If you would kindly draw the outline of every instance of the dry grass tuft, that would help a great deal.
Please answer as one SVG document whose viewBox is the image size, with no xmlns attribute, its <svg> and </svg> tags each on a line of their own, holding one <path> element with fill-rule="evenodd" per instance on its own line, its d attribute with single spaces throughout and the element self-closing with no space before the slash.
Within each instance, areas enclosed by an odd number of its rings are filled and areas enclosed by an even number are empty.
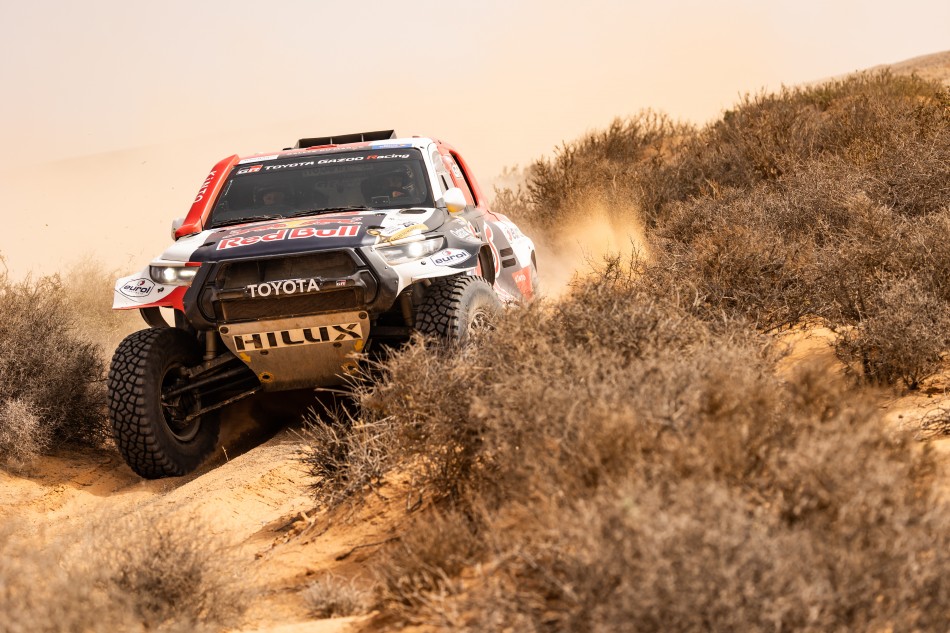
<svg viewBox="0 0 950 633">
<path fill-rule="evenodd" d="M 372 603 L 372 597 L 371 593 L 352 580 L 345 580 L 332 575 L 326 575 L 312 583 L 303 593 L 303 598 L 308 610 L 313 617 L 322 619 L 336 617 L 346 617 L 356 615 L 365 615 L 370 611 Z"/>
<path fill-rule="evenodd" d="M 30 402 L 14 398 L 0 402 L 0 455 L 6 468 L 15 472 L 27 470 L 35 459 L 47 446 L 49 439 L 47 430 L 43 425 L 35 408 Z"/>
<path fill-rule="evenodd" d="M 112 286 L 115 275 L 89 259 L 73 267 L 65 278 L 55 275 L 13 281 L 0 272 L 0 346 L 4 351 L 0 359 L 0 462 L 5 461 L 10 468 L 23 470 L 35 456 L 54 446 L 69 444 L 98 446 L 109 437 L 105 416 L 104 348 L 107 354 L 125 334 L 142 326 L 136 312 L 115 313 L 111 309 Z"/>
<path fill-rule="evenodd" d="M 304 418 L 305 427 L 303 432 L 304 444 L 302 458 L 314 480 L 312 487 L 318 500 L 327 508 L 334 508 L 345 501 L 362 496 L 365 492 L 378 487 L 387 468 L 387 449 L 383 444 L 386 434 L 381 428 L 386 426 L 385 421 L 378 423 L 367 423 L 361 420 L 354 420 L 350 413 L 344 410 L 324 409 L 322 414 L 312 407 Z"/>
<path fill-rule="evenodd" d="M 5 352 L 0 357 L 0 402 L 18 402 L 38 419 L 37 434 L 32 443 L 40 451 L 50 444 L 67 442 L 97 445 L 107 436 L 104 415 L 105 394 L 102 379 L 104 367 L 100 349 L 82 338 L 73 318 L 66 288 L 58 276 L 13 282 L 0 275 L 0 344 Z M 15 418 L 4 418 L 16 422 Z"/>
<path fill-rule="evenodd" d="M 8 524 L 0 535 L 0 608 L 4 614 L 4 631 L 177 631 L 214 630 L 235 623 L 247 600 L 238 578 L 239 563 L 227 546 L 211 536 L 204 522 L 167 515 L 132 515 L 105 520 L 78 539 L 47 540 L 29 530 Z"/>
</svg>

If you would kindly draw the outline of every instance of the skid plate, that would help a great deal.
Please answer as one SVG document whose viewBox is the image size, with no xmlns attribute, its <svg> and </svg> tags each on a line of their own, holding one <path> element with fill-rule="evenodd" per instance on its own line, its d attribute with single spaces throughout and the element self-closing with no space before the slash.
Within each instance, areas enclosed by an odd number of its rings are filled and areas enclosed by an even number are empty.
<svg viewBox="0 0 950 633">
<path fill-rule="evenodd" d="M 364 349 L 370 326 L 367 311 L 334 313 L 218 326 L 218 331 L 225 345 L 254 371 L 266 391 L 273 391 L 340 384 L 356 369 L 356 356 Z"/>
</svg>

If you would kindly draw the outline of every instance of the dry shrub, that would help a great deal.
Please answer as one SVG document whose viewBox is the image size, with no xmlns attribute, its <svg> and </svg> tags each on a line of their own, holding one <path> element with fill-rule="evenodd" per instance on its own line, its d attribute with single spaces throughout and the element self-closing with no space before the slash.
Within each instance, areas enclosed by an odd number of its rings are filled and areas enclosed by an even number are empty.
<svg viewBox="0 0 950 633">
<path fill-rule="evenodd" d="M 83 339 L 74 319 L 68 298 L 69 293 L 57 275 L 13 282 L 4 275 L 0 277 L 0 345 L 4 349 L 0 359 L 0 402 L 17 400 L 28 404 L 42 422 L 42 435 L 54 443 L 71 442 L 96 445 L 105 438 L 103 364 L 99 347 Z M 35 442 L 40 445 L 41 436 Z"/>
<path fill-rule="evenodd" d="M 34 405 L 30 402 L 14 398 L 0 402 L 0 455 L 6 468 L 15 471 L 26 470 L 35 459 L 47 446 L 49 440 L 47 430 L 42 423 Z"/>
<path fill-rule="evenodd" d="M 947 303 L 927 291 L 917 279 L 895 279 L 883 287 L 878 296 L 869 298 L 868 312 L 856 327 L 845 332 L 837 348 L 839 355 L 847 362 L 859 362 L 867 378 L 885 383 L 901 381 L 910 389 L 916 389 L 921 380 L 939 369 L 944 354 L 950 345 L 950 316 Z"/>
<path fill-rule="evenodd" d="M 354 419 L 344 411 L 324 409 L 322 414 L 312 407 L 304 418 L 302 458 L 314 480 L 311 486 L 318 500 L 326 507 L 331 509 L 345 501 L 362 495 L 365 491 L 372 490 L 380 485 L 388 465 L 388 451 L 384 445 L 387 435 L 388 426 L 385 420 L 369 423 Z"/>
<path fill-rule="evenodd" d="M 62 564 L 63 554 L 67 548 L 62 542 L 46 542 L 42 536 L 26 526 L 8 523 L 0 527 L 0 611 L 3 615 L 0 628 L 7 633 L 53 633 L 79 631 L 110 633 L 117 630 L 136 631 L 135 623 L 124 603 L 115 605 L 99 582 L 97 577 L 78 577 Z"/>
<path fill-rule="evenodd" d="M 318 618 L 345 617 L 355 615 L 363 615 L 369 612 L 372 602 L 371 594 L 353 580 L 347 580 L 331 575 L 325 575 L 308 586 L 303 593 L 303 599 L 311 616 Z"/>
<path fill-rule="evenodd" d="M 752 188 L 759 183 L 792 177 L 804 161 L 839 157 L 865 170 L 878 186 L 874 192 L 881 204 L 899 204 L 899 210 L 911 213 L 939 206 L 940 193 L 916 190 L 903 184 L 917 182 L 923 177 L 928 182 L 947 174 L 947 135 L 946 92 L 939 84 L 912 77 L 904 77 L 885 72 L 859 74 L 811 87 L 785 88 L 777 93 L 747 96 L 733 109 L 726 112 L 722 118 L 691 137 L 674 159 L 662 167 L 668 180 L 676 181 L 675 194 L 654 208 L 661 217 L 663 203 L 674 200 L 687 200 L 724 187 Z"/>
<path fill-rule="evenodd" d="M 458 594 L 463 588 L 458 576 L 474 561 L 480 559 L 487 550 L 482 527 L 473 518 L 473 513 L 450 509 L 433 511 L 418 517 L 407 526 L 397 543 L 388 547 L 373 567 L 382 604 L 387 614 L 407 619 L 417 616 L 418 610 L 432 604 L 434 595 L 441 597 Z M 438 619 L 445 619 L 438 613 Z"/>
<path fill-rule="evenodd" d="M 117 311 L 112 309 L 115 280 L 129 273 L 116 270 L 109 270 L 90 256 L 73 263 L 63 278 L 63 287 L 70 310 L 70 317 L 84 339 L 101 347 L 105 354 L 110 355 L 125 336 L 146 326 L 137 310 L 129 310 Z"/>
<path fill-rule="evenodd" d="M 374 439 L 386 452 L 386 468 L 407 468 L 419 491 L 437 504 L 406 528 L 377 564 L 383 618 L 468 630 L 637 630 L 769 628 L 863 630 L 897 625 L 925 629 L 938 625 L 950 603 L 949 511 L 933 492 L 933 456 L 889 434 L 870 400 L 836 377 L 812 367 L 783 380 L 774 373 L 776 357 L 767 341 L 739 322 L 704 321 L 694 314 L 691 301 L 660 292 L 648 281 L 651 268 L 612 261 L 558 305 L 531 307 L 509 315 L 473 346 L 451 355 L 416 344 L 392 358 L 377 386 L 361 394 L 362 420 L 383 434 Z"/>
<path fill-rule="evenodd" d="M 229 621 L 241 613 L 245 604 L 238 580 L 241 567 L 225 543 L 213 535 L 208 523 L 200 519 L 173 515 L 133 514 L 117 522 L 105 542 L 96 542 L 98 563 L 106 569 L 113 593 L 128 596 L 136 615 L 149 629 L 170 621 L 182 625 L 215 624 Z"/>
<path fill-rule="evenodd" d="M 247 601 L 236 577 L 241 565 L 227 547 L 209 534 L 206 523 L 189 518 L 155 514 L 133 515 L 103 521 L 86 534 L 49 539 L 30 530 L 8 525 L 0 536 L 0 608 L 4 614 L 3 631 L 177 631 L 216 630 L 235 621 Z"/>
<path fill-rule="evenodd" d="M 642 209 L 651 242 L 651 262 L 614 260 L 574 287 L 566 301 L 520 309 L 464 350 L 449 355 L 415 344 L 386 362 L 377 385 L 358 392 L 360 436 L 349 436 L 345 456 L 370 454 L 356 446 L 370 441 L 379 479 L 396 467 L 408 471 L 417 493 L 435 502 L 380 562 L 382 617 L 466 630 L 922 630 L 940 629 L 950 604 L 950 510 L 935 489 L 933 454 L 888 432 L 869 395 L 816 367 L 782 379 L 775 374 L 776 348 L 760 333 L 818 316 L 841 335 L 841 352 L 855 354 L 869 380 L 917 385 L 946 350 L 948 307 L 948 250 L 941 238 L 950 216 L 950 97 L 936 84 L 882 73 L 746 99 L 719 122 L 696 132 L 643 118 L 588 137 L 529 168 L 525 188 L 499 197 L 514 215 L 536 218 L 550 230 L 574 220 L 581 201 L 626 199 L 623 209 Z M 366 464 L 338 460 L 328 478 L 345 481 Z"/>
<path fill-rule="evenodd" d="M 646 111 L 625 119 L 615 119 L 606 130 L 589 134 L 577 141 L 565 144 L 556 150 L 554 158 L 538 160 L 525 170 L 526 178 L 523 186 L 496 190 L 495 207 L 537 233 L 556 233 L 558 226 L 576 221 L 580 210 L 593 200 L 608 207 L 618 203 L 620 209 L 631 208 L 631 200 L 638 201 L 644 196 L 646 187 L 663 188 L 665 184 L 654 177 L 663 158 L 676 151 L 683 139 L 694 133 L 693 127 L 672 120 L 662 113 Z"/>
<path fill-rule="evenodd" d="M 552 159 L 538 161 L 527 170 L 522 187 L 497 192 L 500 209 L 531 225 L 539 238 L 557 243 L 558 233 L 584 216 L 587 202 L 595 201 L 619 215 L 641 213 L 659 280 L 669 293 L 691 294 L 694 313 L 706 320 L 724 315 L 753 322 L 764 330 L 784 327 L 818 315 L 839 331 L 857 326 L 876 309 L 867 302 L 881 298 L 887 278 L 914 278 L 921 287 L 930 289 L 948 309 L 950 254 L 944 241 L 950 210 L 950 94 L 940 84 L 884 72 L 860 74 L 819 85 L 748 96 L 716 122 L 699 130 L 675 124 L 661 115 L 648 112 L 563 146 Z M 899 374 L 877 372 L 871 380 L 897 381 Z"/>
</svg>

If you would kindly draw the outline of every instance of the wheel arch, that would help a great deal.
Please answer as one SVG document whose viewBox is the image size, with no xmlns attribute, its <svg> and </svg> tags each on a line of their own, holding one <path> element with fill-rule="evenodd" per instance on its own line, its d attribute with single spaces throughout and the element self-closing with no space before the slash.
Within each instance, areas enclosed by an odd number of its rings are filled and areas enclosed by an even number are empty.
<svg viewBox="0 0 950 633">
<path fill-rule="evenodd" d="M 480 276 L 486 280 L 490 285 L 494 285 L 496 279 L 494 258 L 492 254 L 492 248 L 487 244 L 483 244 L 478 253 L 478 262 L 480 270 Z"/>
</svg>

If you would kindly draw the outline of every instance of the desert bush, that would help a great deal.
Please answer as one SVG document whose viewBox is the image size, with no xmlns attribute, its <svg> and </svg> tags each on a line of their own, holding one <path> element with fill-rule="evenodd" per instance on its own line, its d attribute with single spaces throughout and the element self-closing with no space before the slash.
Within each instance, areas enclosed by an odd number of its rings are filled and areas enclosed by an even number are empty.
<svg viewBox="0 0 950 633">
<path fill-rule="evenodd" d="M 886 280 L 895 277 L 913 278 L 919 287 L 932 289 L 944 306 L 930 300 L 931 320 L 947 309 L 945 283 L 934 271 L 944 270 L 950 260 L 937 235 L 945 223 L 950 197 L 942 184 L 950 175 L 950 119 L 946 110 L 947 94 L 933 83 L 881 73 L 858 76 L 812 88 L 790 90 L 744 102 L 727 121 L 703 131 L 707 138 L 682 154 L 678 175 L 696 182 L 689 197 L 668 203 L 658 218 L 658 235 L 667 240 L 668 252 L 682 265 L 685 282 L 703 289 L 721 280 L 705 298 L 710 307 L 753 317 L 767 327 L 773 325 L 772 315 L 788 315 L 789 321 L 815 314 L 842 329 L 856 327 L 881 307 L 870 304 L 885 296 Z M 733 247 L 734 250 L 772 253 L 771 266 L 748 266 L 748 259 L 729 258 L 728 245 L 741 238 L 758 244 Z M 898 373 L 877 371 L 869 378 L 891 382 L 901 378 Z M 794 130 L 797 115 L 810 120 L 808 133 Z M 723 279 L 719 268 L 726 268 L 732 275 Z"/>
<path fill-rule="evenodd" d="M 3 614 L 2 630 L 9 633 L 65 633 L 70 631 L 109 632 L 119 630 L 136 630 L 125 604 L 113 604 L 107 593 L 97 582 L 97 578 L 77 578 L 61 563 L 66 547 L 62 542 L 52 541 L 21 524 L 8 522 L 0 527 L 0 610 Z"/>
<path fill-rule="evenodd" d="M 172 622 L 189 625 L 224 623 L 242 612 L 245 604 L 237 577 L 241 569 L 225 543 L 213 535 L 209 525 L 199 518 L 153 514 L 132 514 L 116 522 L 105 539 L 89 545 L 96 548 L 98 564 L 102 565 L 112 593 L 127 597 L 137 617 L 149 628 Z"/>
<path fill-rule="evenodd" d="M 210 534 L 203 521 L 169 515 L 145 514 L 105 518 L 82 535 L 66 535 L 54 538 L 9 524 L 0 533 L 0 603 L 4 615 L 2 631 L 177 631 L 216 630 L 233 622 L 243 609 L 246 596 L 235 576 L 240 567 L 230 549 Z"/>
<path fill-rule="evenodd" d="M 610 261 L 587 279 L 578 279 L 565 301 L 520 309 L 454 356 L 414 344 L 385 363 L 378 384 L 358 392 L 360 428 L 371 432 L 345 441 L 373 443 L 379 481 L 395 467 L 408 470 L 415 494 L 429 498 L 424 517 L 452 517 L 458 531 L 447 535 L 441 519 L 415 521 L 380 561 L 382 616 L 464 630 L 866 630 L 939 628 L 950 601 L 949 509 L 935 488 L 933 454 L 888 431 L 868 393 L 822 368 L 810 366 L 791 376 L 775 374 L 776 350 L 765 332 L 819 317 L 839 334 L 839 354 L 852 359 L 870 381 L 917 386 L 946 353 L 948 316 L 947 251 L 942 239 L 949 214 L 950 120 L 946 90 L 922 80 L 878 73 L 746 99 L 720 121 L 701 130 L 621 123 L 560 149 L 554 159 L 532 165 L 524 188 L 501 194 L 502 210 L 538 220 L 552 235 L 592 199 L 633 201 L 623 208 L 642 213 L 650 242 L 650 261 Z M 351 466 L 342 458 L 327 478 L 345 480 Z M 477 533 L 479 547 L 464 545 Z"/>
<path fill-rule="evenodd" d="M 47 430 L 43 425 L 35 408 L 30 402 L 14 398 L 0 403 L 0 455 L 8 469 L 16 471 L 26 469 L 46 447 L 49 440 Z"/>
<path fill-rule="evenodd" d="M 436 503 L 408 526 L 377 562 L 382 617 L 466 630 L 630 630 L 784 628 L 809 630 L 885 628 L 897 622 L 925 630 L 939 621 L 950 602 L 945 544 L 950 512 L 934 494 L 932 456 L 887 433 L 874 404 L 845 381 L 816 367 L 779 379 L 772 345 L 739 321 L 711 322 L 693 312 L 692 302 L 651 284 L 649 266 L 612 261 L 555 306 L 534 306 L 509 315 L 475 345 L 452 356 L 417 344 L 388 361 L 381 382 L 360 395 L 364 423 L 380 423 L 386 468 L 408 468 L 417 490 Z"/>
<path fill-rule="evenodd" d="M 125 336 L 146 326 L 137 310 L 112 311 L 115 279 L 128 273 L 117 270 L 109 270 L 90 256 L 73 263 L 61 280 L 71 322 L 85 341 L 98 345 L 106 356 L 110 356 L 114 350 Z"/>
<path fill-rule="evenodd" d="M 914 213 L 922 209 L 932 210 L 943 196 L 934 190 L 914 191 L 910 183 L 918 182 L 924 173 L 927 182 L 946 174 L 948 118 L 945 107 L 946 92 L 939 84 L 914 77 L 897 76 L 886 71 L 860 74 L 810 87 L 784 88 L 776 93 L 747 96 L 719 120 L 692 136 L 671 161 L 661 167 L 665 179 L 678 183 L 667 195 L 654 195 L 655 204 L 646 208 L 648 219 L 662 218 L 665 203 L 705 195 L 724 187 L 750 188 L 760 183 L 794 176 L 803 162 L 838 157 L 865 170 L 877 185 L 873 192 L 876 203 L 898 205 L 899 210 Z"/>
<path fill-rule="evenodd" d="M 312 407 L 304 417 L 303 442 L 301 456 L 313 479 L 312 487 L 318 500 L 329 510 L 348 500 L 360 497 L 365 491 L 375 489 L 380 485 L 389 466 L 389 453 L 384 445 L 392 429 L 386 420 L 371 422 L 356 420 L 345 411 L 325 408 L 320 412 Z"/>
<path fill-rule="evenodd" d="M 456 595 L 463 589 L 458 577 L 473 560 L 479 560 L 487 548 L 483 526 L 479 525 L 477 516 L 468 510 L 442 509 L 420 515 L 406 527 L 396 543 L 388 547 L 373 567 L 381 600 L 389 613 L 411 617 L 414 611 L 432 602 L 432 595 Z"/>
<path fill-rule="evenodd" d="M 541 216 L 569 195 L 555 189 L 554 166 L 572 169 L 571 200 L 606 191 L 622 191 L 631 201 L 624 207 L 642 212 L 652 257 L 659 265 L 653 272 L 670 293 L 693 295 L 692 312 L 707 321 L 722 316 L 750 321 L 766 331 L 818 316 L 841 332 L 857 327 L 878 308 L 869 303 L 883 297 L 888 278 L 910 278 L 938 298 L 927 306 L 939 312 L 948 310 L 946 274 L 950 255 L 941 240 L 950 212 L 950 193 L 943 184 L 950 176 L 950 95 L 938 84 L 882 72 L 862 74 L 814 86 L 746 97 L 720 120 L 700 130 L 681 128 L 658 141 L 664 148 L 649 156 L 609 151 L 624 135 L 615 127 L 565 147 L 556 159 L 528 173 L 525 191 L 551 191 L 550 197 L 519 198 L 525 217 Z M 898 372 L 876 371 L 868 379 L 889 382 L 903 380 Z M 560 207 L 558 222 L 568 224 L 577 210 L 569 204 Z M 897 352 L 893 345 L 880 353 Z"/>
<path fill-rule="evenodd" d="M 352 580 L 345 580 L 332 575 L 327 575 L 315 581 L 303 591 L 303 598 L 308 610 L 313 617 L 320 618 L 342 617 L 367 614 L 372 603 L 371 594 Z"/>
<path fill-rule="evenodd" d="M 901 381 L 910 389 L 917 388 L 921 380 L 939 369 L 944 354 L 950 345 L 950 315 L 947 303 L 929 292 L 914 278 L 893 280 L 885 284 L 878 295 L 869 298 L 867 313 L 857 326 L 845 331 L 837 347 L 839 355 L 847 362 L 859 362 L 865 375 L 870 379 L 885 383 Z"/>
<path fill-rule="evenodd" d="M 540 232 L 556 232 L 558 226 L 576 221 L 580 212 L 593 202 L 616 207 L 620 215 L 632 207 L 631 200 L 636 201 L 643 188 L 642 181 L 650 180 L 656 188 L 664 185 L 652 178 L 653 171 L 693 129 L 686 124 L 678 123 L 661 113 L 645 111 L 625 119 L 615 119 L 606 130 L 589 134 L 577 141 L 564 144 L 556 150 L 553 158 L 538 160 L 525 170 L 526 177 L 523 188 L 506 188 L 496 191 L 495 205 L 502 212 L 511 216 L 524 225 Z"/>
<path fill-rule="evenodd" d="M 4 352 L 0 356 L 0 402 L 17 401 L 28 403 L 40 421 L 43 431 L 35 440 L 39 447 L 44 436 L 51 443 L 72 442 L 98 444 L 105 437 L 103 365 L 100 348 L 84 340 L 75 325 L 64 285 L 58 275 L 14 282 L 0 275 L 0 343 Z"/>
</svg>

